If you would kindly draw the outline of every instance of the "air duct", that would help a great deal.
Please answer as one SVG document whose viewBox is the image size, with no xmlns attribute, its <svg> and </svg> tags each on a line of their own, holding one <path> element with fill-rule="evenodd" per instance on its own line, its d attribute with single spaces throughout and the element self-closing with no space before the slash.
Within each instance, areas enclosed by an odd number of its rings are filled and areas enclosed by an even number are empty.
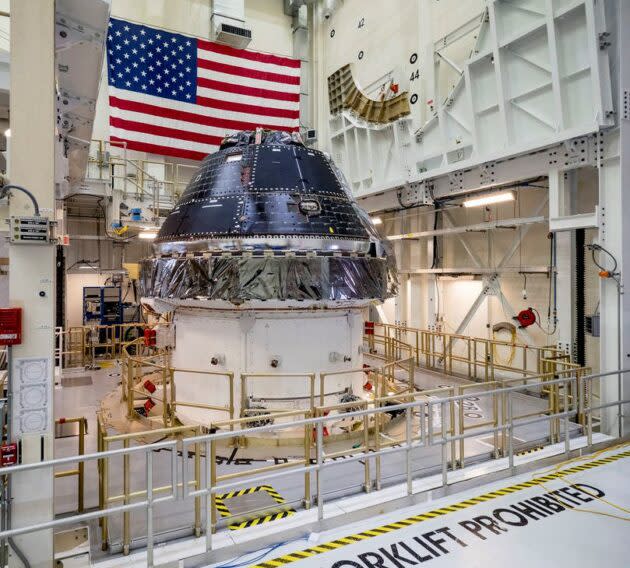
<svg viewBox="0 0 630 568">
<path fill-rule="evenodd" d="M 211 36 L 212 40 L 218 43 L 222 43 L 233 47 L 243 49 L 250 43 L 252 37 L 251 30 L 244 27 L 245 21 L 245 4 L 244 0 L 213 0 L 212 6 L 211 23 Z"/>
</svg>

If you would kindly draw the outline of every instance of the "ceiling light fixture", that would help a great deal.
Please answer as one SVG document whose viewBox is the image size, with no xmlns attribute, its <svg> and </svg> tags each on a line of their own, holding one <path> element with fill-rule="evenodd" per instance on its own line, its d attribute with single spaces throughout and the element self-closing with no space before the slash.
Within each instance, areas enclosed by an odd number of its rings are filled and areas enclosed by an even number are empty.
<svg viewBox="0 0 630 568">
<path fill-rule="evenodd" d="M 379 217 L 373 217 L 371 218 L 374 225 L 381 225 L 383 222 L 381 218 Z"/>
<path fill-rule="evenodd" d="M 465 208 L 475 207 L 506 202 L 514 201 L 515 197 L 513 191 L 508 191 L 506 192 L 494 193 L 472 198 L 466 199 L 463 204 Z"/>
</svg>

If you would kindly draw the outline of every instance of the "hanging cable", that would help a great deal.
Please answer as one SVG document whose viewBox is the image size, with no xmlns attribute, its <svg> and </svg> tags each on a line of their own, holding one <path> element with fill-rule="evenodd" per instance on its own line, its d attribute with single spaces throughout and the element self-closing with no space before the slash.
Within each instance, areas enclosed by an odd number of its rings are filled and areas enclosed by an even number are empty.
<svg viewBox="0 0 630 568">
<path fill-rule="evenodd" d="M 0 188 L 0 199 L 7 197 L 9 195 L 9 191 L 12 189 L 18 190 L 24 193 L 29 197 L 32 202 L 34 208 L 35 216 L 40 217 L 40 212 L 39 205 L 33 193 L 29 190 L 21 186 L 13 184 L 8 184 Z"/>
</svg>

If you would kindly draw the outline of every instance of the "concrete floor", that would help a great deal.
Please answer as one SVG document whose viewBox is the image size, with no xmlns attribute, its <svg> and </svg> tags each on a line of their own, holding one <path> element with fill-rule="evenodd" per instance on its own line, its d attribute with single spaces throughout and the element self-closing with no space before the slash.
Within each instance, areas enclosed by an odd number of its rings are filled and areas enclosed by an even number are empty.
<svg viewBox="0 0 630 568">
<path fill-rule="evenodd" d="M 95 413 L 102 397 L 116 387 L 120 380 L 117 366 L 112 363 L 99 370 L 65 370 L 64 378 L 81 378 L 74 381 L 65 381 L 55 390 L 55 406 L 57 417 L 84 416 L 88 418 L 88 435 L 86 443 L 86 452 L 96 451 L 96 424 Z M 157 542 L 190 535 L 194 523 L 193 500 L 181 501 L 156 505 L 154 519 Z M 364 466 L 359 462 L 344 463 L 340 459 L 337 465 L 323 474 L 324 497 L 326 501 L 363 492 Z M 242 450 L 229 447 L 219 459 L 218 473 L 245 471 L 288 456 L 286 452 L 273 452 L 269 456 L 266 450 L 253 459 L 250 451 L 242 455 Z M 273 480 L 273 487 L 295 511 L 301 509 L 304 492 L 304 474 L 294 474 Z M 440 472 L 441 456 L 439 447 L 416 448 L 411 455 L 414 478 L 420 478 Z M 77 487 L 75 478 L 56 479 L 55 509 L 58 514 L 76 511 Z M 404 479 L 405 457 L 403 452 L 381 458 L 382 486 L 399 483 Z M 425 390 L 443 385 L 461 386 L 469 381 L 439 373 L 418 369 L 415 376 L 416 388 Z M 471 399 L 465 406 L 467 427 L 487 420 L 491 417 L 491 401 L 471 393 Z M 548 426 L 540 424 L 515 429 L 516 449 L 547 442 Z M 484 436 L 466 440 L 465 453 L 467 463 L 489 459 L 493 450 L 491 437 Z M 98 505 L 98 479 L 95 461 L 86 465 L 85 498 L 86 510 Z M 170 484 L 170 456 L 167 451 L 154 454 L 154 486 Z M 514 399 L 514 414 L 525 414 L 546 408 L 547 402 L 536 397 L 518 394 Z M 144 489 L 145 464 L 142 456 L 131 458 L 132 490 Z M 110 495 L 122 493 L 122 460 L 112 459 L 110 464 L 111 480 Z M 77 454 L 77 437 L 56 439 L 55 452 L 57 457 Z M 112 518 L 110 522 L 110 539 L 113 551 L 119 551 L 122 535 L 122 518 Z M 132 518 L 132 536 L 141 546 L 146 524 L 143 513 L 133 513 Z M 98 558 L 108 554 L 100 551 L 100 537 L 97 524 L 91 523 L 92 558 Z M 578 432 L 578 426 L 571 424 L 572 436 Z M 374 480 L 374 460 L 371 460 L 371 476 Z M 311 492 L 315 493 L 315 479 L 311 480 Z M 220 527 L 226 525 L 228 521 L 220 520 Z M 192 471 L 192 458 L 189 462 Z"/>
</svg>

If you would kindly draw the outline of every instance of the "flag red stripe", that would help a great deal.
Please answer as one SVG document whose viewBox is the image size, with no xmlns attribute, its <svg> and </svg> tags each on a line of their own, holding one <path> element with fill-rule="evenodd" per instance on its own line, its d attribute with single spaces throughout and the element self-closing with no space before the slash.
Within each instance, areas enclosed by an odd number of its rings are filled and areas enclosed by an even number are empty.
<svg viewBox="0 0 630 568">
<path fill-rule="evenodd" d="M 220 145 L 224 137 L 219 136 L 204 134 L 198 132 L 182 130 L 141 122 L 133 121 L 115 117 L 110 117 L 110 125 L 117 128 L 165 137 L 212 145 Z"/>
<path fill-rule="evenodd" d="M 275 117 L 294 119 L 299 119 L 299 110 L 294 111 L 285 109 L 280 109 L 232 102 L 204 97 L 197 96 L 196 103 L 201 106 L 237 112 Z"/>
<path fill-rule="evenodd" d="M 113 141 L 126 143 L 126 148 L 137 151 L 170 156 L 174 157 L 199 161 L 206 157 L 209 154 L 196 151 L 146 143 L 142 142 L 126 140 L 112 135 L 109 140 Z"/>
<path fill-rule="evenodd" d="M 250 130 L 260 127 L 273 130 L 296 131 L 299 127 L 288 127 L 250 122 L 232 120 L 198 114 L 155 105 L 128 100 L 113 96 L 109 96 L 110 106 L 120 109 L 160 117 L 183 121 L 230 130 Z"/>
<path fill-rule="evenodd" d="M 217 53 L 229 56 L 236 57 L 253 61 L 272 64 L 294 68 L 299 68 L 301 63 L 300 60 L 262 53 L 239 49 L 228 46 L 207 41 L 208 40 L 198 39 L 198 47 L 203 50 Z"/>
<path fill-rule="evenodd" d="M 265 98 L 293 102 L 299 102 L 300 93 L 288 93 L 240 85 L 218 81 L 201 77 L 198 77 L 197 82 L 198 86 L 231 93 L 239 94 L 261 98 Z"/>
<path fill-rule="evenodd" d="M 300 76 L 292 76 L 276 73 L 251 69 L 198 58 L 197 63 L 198 67 L 225 74 L 245 77 L 272 82 L 287 84 L 300 85 Z"/>
</svg>

